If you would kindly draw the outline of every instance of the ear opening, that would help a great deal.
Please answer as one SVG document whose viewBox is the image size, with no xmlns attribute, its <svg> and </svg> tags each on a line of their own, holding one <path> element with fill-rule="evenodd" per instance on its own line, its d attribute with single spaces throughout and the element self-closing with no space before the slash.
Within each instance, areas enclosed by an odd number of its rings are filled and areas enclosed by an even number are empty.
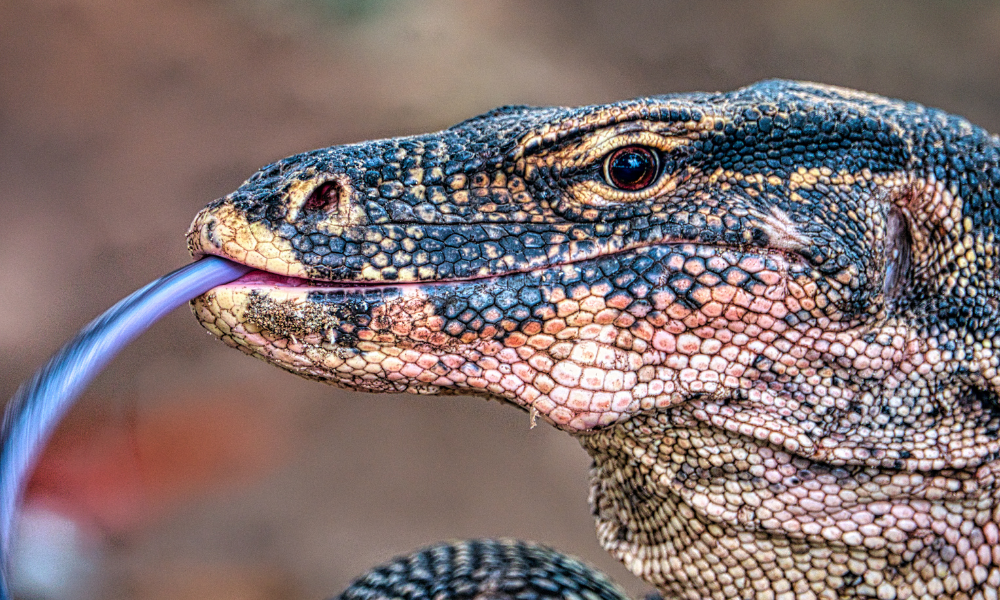
<svg viewBox="0 0 1000 600">
<path fill-rule="evenodd" d="M 883 290 L 884 298 L 888 301 L 898 296 L 905 287 L 910 276 L 910 270 L 912 263 L 912 237 L 907 220 L 901 209 L 893 205 L 889 209 L 886 218 L 886 237 L 884 249 L 885 267 Z"/>
</svg>

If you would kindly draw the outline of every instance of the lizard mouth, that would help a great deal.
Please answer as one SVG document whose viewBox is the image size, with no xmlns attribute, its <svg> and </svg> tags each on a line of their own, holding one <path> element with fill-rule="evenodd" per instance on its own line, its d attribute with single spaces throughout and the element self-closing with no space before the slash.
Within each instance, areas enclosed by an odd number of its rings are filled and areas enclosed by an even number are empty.
<svg viewBox="0 0 1000 600">
<path fill-rule="evenodd" d="M 518 268 L 500 268 L 494 271 L 466 277 L 450 277 L 418 279 L 414 280 L 347 278 L 330 279 L 281 274 L 267 269 L 255 268 L 239 278 L 220 287 L 230 286 L 285 289 L 301 288 L 311 291 L 336 290 L 371 290 L 383 288 L 420 288 L 439 285 L 473 285 L 520 275 L 527 275 L 562 269 L 578 269 L 627 256 L 645 253 L 655 248 L 672 249 L 688 254 L 714 254 L 727 253 L 746 259 L 765 261 L 769 257 L 778 258 L 783 265 L 806 267 L 808 260 L 798 252 L 778 247 L 760 247 L 740 248 L 725 244 L 715 244 L 683 239 L 673 239 L 609 250 L 603 250 L 575 259 L 569 259 Z M 237 263 L 253 267 L 250 261 L 241 260 L 225 252 L 201 252 L 194 255 L 217 255 Z"/>
<path fill-rule="evenodd" d="M 308 288 L 315 291 L 321 291 L 325 289 L 345 290 L 354 288 L 361 289 L 373 289 L 391 287 L 423 286 L 439 284 L 450 284 L 473 283 L 516 274 L 508 272 L 487 276 L 471 278 L 459 278 L 421 281 L 417 282 L 349 280 L 331 281 L 283 275 L 264 270 L 254 269 L 237 279 L 224 285 L 233 286 L 247 286 L 273 288 Z"/>
</svg>

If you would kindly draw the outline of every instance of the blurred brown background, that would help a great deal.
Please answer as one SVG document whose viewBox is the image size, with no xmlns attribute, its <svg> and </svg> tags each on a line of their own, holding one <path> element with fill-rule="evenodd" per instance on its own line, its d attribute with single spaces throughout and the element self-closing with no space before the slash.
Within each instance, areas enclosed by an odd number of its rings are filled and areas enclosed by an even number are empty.
<svg viewBox="0 0 1000 600">
<path fill-rule="evenodd" d="M 600 2 L 317 0 L 0 0 L 0 396 L 9 397 L 18 384 L 80 326 L 129 292 L 188 261 L 182 236 L 197 208 L 234 188 L 257 167 L 288 154 L 334 143 L 435 130 L 504 103 L 584 104 L 673 91 L 730 89 L 766 77 L 798 78 L 845 85 L 943 107 L 994 131 L 1000 130 L 1000 4 L 992 2 Z M 187 311 L 177 311 L 126 351 L 100 379 L 54 441 L 33 484 L 17 576 L 23 598 L 319 598 L 339 592 L 353 576 L 389 557 L 440 539 L 508 535 L 542 541 L 599 564 L 636 595 L 646 589 L 598 548 L 586 503 L 588 459 L 573 440 L 545 426 L 530 430 L 526 414 L 477 399 L 360 396 L 300 380 L 229 350 L 202 331 Z"/>
</svg>

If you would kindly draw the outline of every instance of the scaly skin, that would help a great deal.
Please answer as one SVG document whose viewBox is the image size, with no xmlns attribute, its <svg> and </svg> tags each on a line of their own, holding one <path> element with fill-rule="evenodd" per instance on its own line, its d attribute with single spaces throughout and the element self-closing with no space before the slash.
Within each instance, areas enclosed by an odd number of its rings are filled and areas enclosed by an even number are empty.
<svg viewBox="0 0 1000 600">
<path fill-rule="evenodd" d="M 993 598 L 1000 585 L 1000 429 L 996 239 L 1000 206 L 1000 141 L 963 119 L 921 106 L 829 86 L 772 80 L 726 94 L 681 94 L 582 108 L 501 108 L 439 133 L 323 149 L 276 162 L 198 214 L 187 237 L 193 254 L 217 254 L 262 269 L 195 300 L 197 318 L 228 344 L 303 376 L 366 391 L 482 394 L 514 404 L 576 436 L 593 458 L 591 500 L 602 544 L 670 598 Z M 605 157 L 626 145 L 642 145 L 658 153 L 663 172 L 640 191 L 619 190 L 606 180 Z"/>
</svg>

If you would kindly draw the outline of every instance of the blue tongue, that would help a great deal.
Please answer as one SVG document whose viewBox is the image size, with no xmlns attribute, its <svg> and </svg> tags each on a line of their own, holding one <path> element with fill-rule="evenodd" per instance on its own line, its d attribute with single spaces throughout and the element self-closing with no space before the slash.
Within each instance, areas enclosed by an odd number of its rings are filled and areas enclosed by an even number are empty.
<svg viewBox="0 0 1000 600">
<path fill-rule="evenodd" d="M 7 581 L 10 546 L 17 510 L 26 482 L 39 455 L 59 420 L 92 380 L 122 348 L 172 310 L 215 287 L 237 279 L 252 268 L 212 256 L 201 259 L 152 282 L 119 302 L 85 327 L 26 382 L 22 384 L 7 406 L 0 431 L 0 600 L 10 599 Z"/>
</svg>

